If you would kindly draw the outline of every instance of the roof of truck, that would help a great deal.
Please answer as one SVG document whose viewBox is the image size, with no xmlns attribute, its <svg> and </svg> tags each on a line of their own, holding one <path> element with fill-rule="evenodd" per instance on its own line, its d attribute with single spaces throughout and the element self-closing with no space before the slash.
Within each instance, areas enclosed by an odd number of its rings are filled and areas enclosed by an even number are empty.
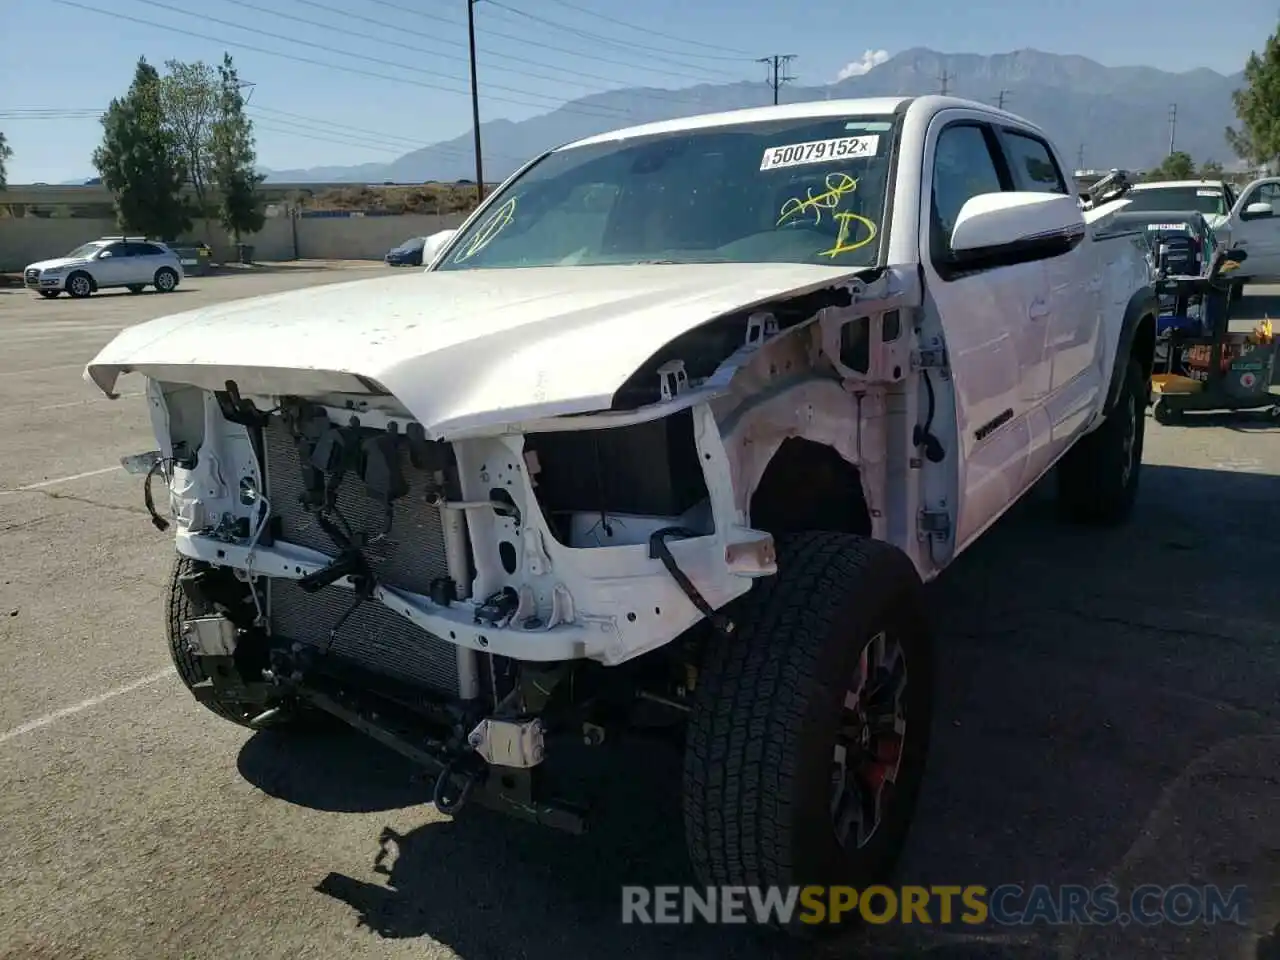
<svg viewBox="0 0 1280 960">
<path fill-rule="evenodd" d="M 643 124 L 598 134 L 565 144 L 559 149 L 563 149 L 636 137 L 711 128 L 733 124 L 764 122 L 775 120 L 797 119 L 855 115 L 890 116 L 916 98 L 910 97 L 884 97 L 855 99 L 823 100 L 705 114 Z"/>
</svg>

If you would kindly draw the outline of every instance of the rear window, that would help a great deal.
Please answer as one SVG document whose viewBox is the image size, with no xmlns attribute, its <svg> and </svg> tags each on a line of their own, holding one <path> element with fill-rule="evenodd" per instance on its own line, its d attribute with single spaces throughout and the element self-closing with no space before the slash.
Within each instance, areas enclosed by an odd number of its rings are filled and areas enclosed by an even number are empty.
<svg viewBox="0 0 1280 960">
<path fill-rule="evenodd" d="M 1221 188 L 1203 187 L 1153 187 L 1133 190 L 1126 197 L 1130 202 L 1127 209 L 1131 211 L 1148 210 L 1192 210 L 1209 215 L 1225 215 L 1230 212 L 1225 196 Z"/>
</svg>

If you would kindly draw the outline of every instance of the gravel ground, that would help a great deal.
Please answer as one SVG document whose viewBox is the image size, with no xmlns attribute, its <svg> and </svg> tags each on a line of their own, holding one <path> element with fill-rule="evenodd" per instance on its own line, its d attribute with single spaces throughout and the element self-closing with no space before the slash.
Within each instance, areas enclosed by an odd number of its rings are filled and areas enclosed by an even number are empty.
<svg viewBox="0 0 1280 960">
<path fill-rule="evenodd" d="M 685 880 L 672 760 L 655 755 L 638 768 L 605 761 L 608 803 L 594 832 L 578 840 L 470 811 L 455 822 L 437 814 L 404 763 L 355 735 L 318 740 L 244 731 L 217 720 L 187 696 L 170 670 L 161 638 L 161 591 L 171 546 L 145 519 L 138 481 L 116 468 L 118 455 L 149 448 L 150 433 L 138 398 L 109 403 L 79 378 L 84 362 L 123 325 L 198 304 L 384 273 L 382 266 L 317 265 L 191 280 L 177 293 L 42 302 L 22 290 L 0 290 L 0 770 L 0 958 L 397 958 L 758 957 L 815 955 L 735 930 L 620 926 L 618 886 Z M 1043 492 L 1035 491 L 930 589 L 941 634 L 940 694 L 929 777 L 901 873 L 903 883 L 1211 883 L 1250 887 L 1247 926 L 1080 927 L 971 930 L 913 926 L 868 929 L 817 954 L 952 957 L 1274 957 L 1280 955 L 1280 661 L 1273 573 L 1280 568 L 1280 430 L 1246 416 L 1166 429 L 1148 420 L 1147 463 L 1137 516 L 1127 529 L 1098 536 L 1058 526 Z M 1280 288 L 1260 288 L 1245 299 L 1243 316 L 1280 315 Z"/>
</svg>

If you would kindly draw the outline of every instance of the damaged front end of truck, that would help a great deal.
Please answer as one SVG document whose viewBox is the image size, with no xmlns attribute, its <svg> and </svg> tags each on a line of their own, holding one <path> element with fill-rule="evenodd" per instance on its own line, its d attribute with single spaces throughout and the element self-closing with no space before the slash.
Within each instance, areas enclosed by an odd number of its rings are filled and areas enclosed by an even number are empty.
<svg viewBox="0 0 1280 960">
<path fill-rule="evenodd" d="M 734 601 L 776 570 L 774 535 L 811 526 L 804 502 L 841 502 L 851 514 L 827 522 L 887 539 L 891 504 L 888 435 L 913 418 L 921 341 L 914 324 L 919 292 L 914 272 L 878 268 L 808 281 L 734 307 L 688 314 L 676 336 L 660 330 L 622 350 L 606 406 L 593 394 L 572 400 L 552 376 L 523 405 L 425 401 L 415 391 L 428 370 L 403 361 L 342 366 L 317 357 L 288 369 L 267 350 L 233 364 L 234 348 L 193 361 L 189 347 L 204 334 L 170 318 L 126 332 L 87 367 L 86 376 L 110 394 L 120 373 L 142 372 L 158 450 L 126 459 L 126 467 L 145 476 L 145 499 L 155 525 L 174 534 L 178 556 L 167 612 L 175 663 L 195 696 L 217 713 L 253 729 L 334 716 L 431 770 L 439 809 L 454 813 L 469 801 L 572 832 L 585 830 L 587 798 L 557 799 L 540 777 L 558 740 L 599 746 L 616 726 L 679 730 L 686 718 L 705 642 L 734 633 Z M 167 487 L 167 511 L 156 505 L 158 485 Z M 271 317 L 270 302 L 251 316 Z M 839 488 L 823 501 L 823 483 Z"/>
</svg>

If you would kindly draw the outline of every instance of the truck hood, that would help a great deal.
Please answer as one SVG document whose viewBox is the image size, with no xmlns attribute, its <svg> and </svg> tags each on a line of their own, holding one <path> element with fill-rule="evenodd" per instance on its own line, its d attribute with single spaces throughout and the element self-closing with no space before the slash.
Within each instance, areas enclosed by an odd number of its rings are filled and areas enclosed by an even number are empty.
<svg viewBox="0 0 1280 960">
<path fill-rule="evenodd" d="M 792 293 L 802 293 L 832 285 L 859 272 L 845 267 L 759 263 L 551 267 L 430 272 L 334 284 L 224 303 L 153 320 L 121 331 L 86 367 L 85 376 L 111 397 L 120 374 L 137 371 L 151 378 L 220 390 L 232 379 L 242 394 L 270 395 L 389 391 L 434 437 L 442 438 L 487 425 L 608 409 L 613 395 L 636 369 L 673 338 L 723 314 Z"/>
</svg>

